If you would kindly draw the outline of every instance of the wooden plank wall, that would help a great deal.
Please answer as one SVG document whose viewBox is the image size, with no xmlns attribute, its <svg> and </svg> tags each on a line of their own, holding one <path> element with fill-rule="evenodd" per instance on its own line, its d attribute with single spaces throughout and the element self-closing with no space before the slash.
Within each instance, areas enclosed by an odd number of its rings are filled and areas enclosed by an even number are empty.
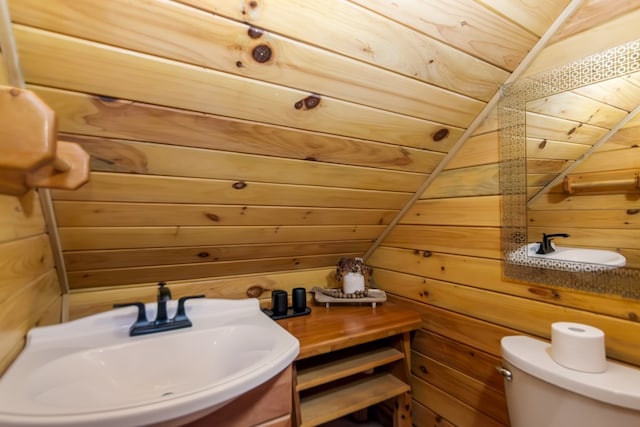
<svg viewBox="0 0 640 427">
<path fill-rule="evenodd" d="M 550 339 L 551 322 L 570 321 L 597 326 L 605 331 L 608 356 L 640 367 L 640 302 L 626 299 L 540 285 L 514 282 L 502 277 L 500 245 L 499 143 L 498 124 L 495 118 L 487 121 L 459 152 L 368 261 L 374 268 L 377 283 L 397 300 L 422 314 L 423 324 L 412 342 L 413 423 L 418 427 L 485 426 L 509 426 L 502 378 L 494 368 L 500 364 L 500 340 L 503 336 L 524 334 L 544 339 Z M 574 42 L 573 33 L 581 40 L 589 39 L 585 32 L 568 32 L 554 42 L 540 57 L 554 58 L 553 51 L 573 52 L 576 58 L 589 54 L 590 44 Z M 607 16 L 604 23 L 570 21 L 569 28 L 593 28 L 593 34 L 603 34 L 598 24 L 620 28 L 621 22 Z M 573 220 L 578 224 L 582 218 L 577 215 Z M 541 64 L 533 64 L 539 69 L 545 69 Z"/>
<path fill-rule="evenodd" d="M 106 289 L 236 275 L 333 267 L 340 257 L 362 255 L 426 179 L 569 0 L 538 0 L 539 8 L 530 8 L 525 2 L 475 1 L 407 1 L 401 9 L 391 2 L 332 0 L 320 3 L 301 0 L 235 2 L 208 0 L 155 1 L 97 0 L 9 0 L 22 67 L 28 85 L 56 111 L 63 138 L 80 143 L 92 156 L 91 182 L 76 192 L 53 191 L 54 203 L 71 292 Z"/>
<path fill-rule="evenodd" d="M 0 322 L 3 326 L 0 330 L 0 374 L 6 369 L 23 348 L 27 331 L 33 326 L 51 324 L 60 322 L 62 310 L 61 292 L 54 267 L 49 238 L 46 232 L 37 192 L 31 191 L 21 197 L 0 195 L 0 272 Z"/>
<path fill-rule="evenodd" d="M 154 282 L 169 279 L 175 296 L 203 292 L 210 296 L 257 296 L 266 300 L 271 289 L 328 284 L 337 258 L 363 254 L 430 174 L 569 1 L 549 0 L 527 1 L 479 0 L 405 0 L 403 9 L 386 0 L 293 0 L 237 2 L 204 0 L 130 2 L 123 0 L 9 0 L 25 80 L 56 111 L 64 138 L 80 142 L 92 155 L 92 181 L 77 192 L 54 192 L 55 206 L 71 287 L 71 318 L 107 309 L 115 302 L 154 299 Z M 638 366 L 638 302 L 508 281 L 501 278 L 497 127 L 494 114 L 467 142 L 370 259 L 378 285 L 423 315 L 423 326 L 413 342 L 414 423 L 418 426 L 507 426 L 501 378 L 496 375 L 500 337 L 518 332 L 548 338 L 551 321 L 578 321 L 601 327 L 607 333 L 609 356 Z M 606 47 L 637 28 L 638 1 L 590 0 L 531 67 L 532 73 Z M 586 31 L 609 25 L 608 37 Z"/>
<path fill-rule="evenodd" d="M 58 323 L 62 316 L 61 293 L 54 268 L 49 239 L 45 232 L 45 223 L 43 218 L 37 193 L 33 191 L 20 198 L 6 195 L 0 195 L 0 307 L 0 325 L 0 376 L 24 347 L 26 332 L 35 325 Z M 0 51 L 0 85 L 9 85 L 6 67 Z"/>
</svg>

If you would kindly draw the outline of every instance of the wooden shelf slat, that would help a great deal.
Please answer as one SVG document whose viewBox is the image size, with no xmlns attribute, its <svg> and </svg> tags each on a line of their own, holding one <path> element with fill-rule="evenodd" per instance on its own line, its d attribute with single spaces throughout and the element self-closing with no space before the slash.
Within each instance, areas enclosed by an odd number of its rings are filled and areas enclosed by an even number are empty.
<svg viewBox="0 0 640 427">
<path fill-rule="evenodd" d="M 389 373 L 380 373 L 371 375 L 328 390 L 300 398 L 301 416 L 302 420 L 301 427 L 313 427 L 365 408 L 410 391 L 410 386 Z"/>
<path fill-rule="evenodd" d="M 302 391 L 323 384 L 355 374 L 364 372 L 370 369 L 403 359 L 404 357 L 403 353 L 391 347 L 375 348 L 362 354 L 357 354 L 327 363 L 307 367 L 298 370 L 297 379 L 296 391 Z"/>
</svg>

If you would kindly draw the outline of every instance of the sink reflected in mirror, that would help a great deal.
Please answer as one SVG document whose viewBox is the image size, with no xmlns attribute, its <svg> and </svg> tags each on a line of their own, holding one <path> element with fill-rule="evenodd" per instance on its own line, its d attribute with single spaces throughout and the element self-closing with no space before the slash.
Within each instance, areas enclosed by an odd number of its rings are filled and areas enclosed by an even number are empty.
<svg viewBox="0 0 640 427">
<path fill-rule="evenodd" d="M 629 42 L 538 74 L 525 77 L 503 88 L 499 106 L 501 163 L 500 174 L 502 201 L 502 245 L 505 276 L 520 281 L 545 284 L 640 299 L 640 223 L 636 218 L 640 210 L 640 159 L 636 149 L 640 133 L 640 39 Z M 585 252 L 564 252 L 564 256 L 571 259 L 555 260 L 527 253 L 527 243 L 538 240 L 543 233 L 568 233 L 572 239 L 565 246 L 607 251 L 626 259 L 622 267 L 619 258 L 600 264 L 593 261 L 591 252 L 584 262 Z M 570 268 L 557 269 L 557 263 L 570 263 Z"/>
<path fill-rule="evenodd" d="M 558 246 L 551 242 L 553 251 L 549 253 L 543 254 L 538 253 L 541 243 L 535 242 L 522 247 L 510 254 L 510 261 L 549 268 L 570 271 L 579 271 L 584 267 L 573 263 L 581 263 L 594 264 L 593 271 L 600 270 L 607 270 L 626 266 L 626 260 L 624 256 L 614 251 L 595 249 Z"/>
<path fill-rule="evenodd" d="M 233 399 L 272 378 L 292 363 L 299 351 L 298 340 L 263 314 L 256 299 L 238 300 L 201 299 L 187 302 L 187 314 L 193 323 L 192 327 L 148 335 L 129 337 L 129 328 L 138 315 L 135 307 L 121 308 L 58 325 L 34 328 L 29 332 L 25 349 L 0 380 L 0 426 L 96 426 L 179 425 L 211 413 Z M 153 319 L 156 304 L 146 304 L 147 312 Z M 176 300 L 166 304 L 170 314 L 176 310 Z"/>
</svg>

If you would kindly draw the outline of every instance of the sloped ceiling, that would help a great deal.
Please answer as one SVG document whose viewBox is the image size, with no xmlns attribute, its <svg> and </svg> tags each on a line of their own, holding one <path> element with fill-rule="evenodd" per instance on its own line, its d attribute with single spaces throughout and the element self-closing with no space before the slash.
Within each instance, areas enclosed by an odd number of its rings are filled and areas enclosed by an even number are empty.
<svg viewBox="0 0 640 427">
<path fill-rule="evenodd" d="M 60 138 L 81 143 L 92 156 L 92 181 L 77 191 L 57 191 L 52 194 L 70 288 L 77 289 L 335 265 L 340 256 L 362 256 L 410 202 L 479 115 L 488 113 L 487 104 L 570 1 L 566 0 L 510 1 L 504 0 L 324 0 L 180 1 L 70 0 L 9 0 L 21 65 L 28 85 L 58 113 Z M 627 1 L 615 9 L 609 1 L 588 0 L 560 32 L 555 41 L 639 7 Z"/>
</svg>

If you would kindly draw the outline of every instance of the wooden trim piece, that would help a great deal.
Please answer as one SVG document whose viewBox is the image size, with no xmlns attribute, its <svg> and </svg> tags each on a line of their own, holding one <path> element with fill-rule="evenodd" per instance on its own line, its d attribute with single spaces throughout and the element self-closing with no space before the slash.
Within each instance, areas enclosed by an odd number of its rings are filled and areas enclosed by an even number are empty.
<svg viewBox="0 0 640 427">
<path fill-rule="evenodd" d="M 404 357 L 403 353 L 391 347 L 382 347 L 343 358 L 332 357 L 329 363 L 314 366 L 304 367 L 298 367 L 297 376 L 297 382 L 295 390 L 299 392 L 307 389 L 352 375 L 366 371 L 370 369 L 403 359 Z"/>
<path fill-rule="evenodd" d="M 341 387 L 332 388 L 330 393 L 319 393 L 301 397 L 301 408 L 302 420 L 301 427 L 309 427 L 316 426 L 367 407 L 410 391 L 410 386 L 389 373 L 382 373 L 363 377 L 358 380 L 352 380 Z M 330 412 L 326 408 L 331 408 Z"/>
</svg>

